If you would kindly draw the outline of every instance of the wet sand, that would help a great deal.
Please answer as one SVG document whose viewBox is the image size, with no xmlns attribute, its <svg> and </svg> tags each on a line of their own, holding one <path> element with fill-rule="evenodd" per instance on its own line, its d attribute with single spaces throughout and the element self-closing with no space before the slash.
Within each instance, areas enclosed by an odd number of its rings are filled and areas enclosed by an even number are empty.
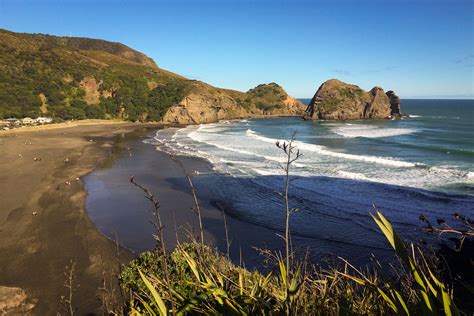
<svg viewBox="0 0 474 316">
<path fill-rule="evenodd" d="M 100 313 L 99 288 L 103 271 L 117 266 L 117 250 L 114 242 L 108 239 L 98 231 L 85 212 L 84 204 L 86 195 L 81 178 L 99 166 L 110 164 L 123 149 L 118 145 L 127 133 L 142 131 L 147 127 L 156 129 L 157 126 L 129 123 L 86 121 L 78 123 L 19 129 L 0 133 L 0 286 L 8 286 L 19 287 L 25 290 L 29 298 L 38 300 L 36 306 L 32 311 L 32 315 L 54 315 L 62 311 L 61 296 L 67 294 L 64 272 L 72 259 L 75 263 L 75 289 L 73 305 L 79 315 Z M 132 254 L 126 251 L 120 251 L 120 258 L 124 263 L 131 258 Z"/>
<path fill-rule="evenodd" d="M 171 249 L 175 246 L 177 237 L 181 242 L 186 241 L 187 230 L 192 229 L 195 236 L 199 235 L 197 217 L 191 210 L 194 204 L 189 185 L 181 168 L 164 152 L 156 150 L 155 146 L 142 142 L 147 138 L 144 134 L 142 138 L 129 140 L 127 144 L 128 150 L 124 152 L 109 166 L 95 170 L 84 178 L 87 195 L 86 208 L 92 220 L 103 233 L 111 238 L 118 236 L 121 245 L 137 253 L 151 249 L 156 245 L 152 235 L 156 232 L 150 221 L 152 217 L 150 211 L 151 205 L 141 191 L 130 183 L 129 178 L 133 175 L 136 181 L 150 190 L 160 202 L 166 244 Z M 227 247 L 222 210 L 215 205 L 216 198 L 210 186 L 200 185 L 200 179 L 212 176 L 225 178 L 225 175 L 215 174 L 209 162 L 197 158 L 180 156 L 178 157 L 194 180 L 202 213 L 206 243 L 216 246 L 221 252 L 226 253 Z M 239 263 L 241 252 L 244 265 L 261 269 L 262 258 L 253 247 L 259 247 L 276 251 L 281 250 L 284 244 L 277 231 L 247 222 L 234 217 L 229 213 L 226 217 L 229 232 L 230 246 L 230 255 L 234 262 Z M 229 212 L 228 205 L 224 205 L 220 204 Z"/>
<path fill-rule="evenodd" d="M 126 142 L 128 150 L 124 152 L 110 165 L 95 170 L 84 178 L 85 186 L 88 193 L 86 204 L 87 212 L 100 231 L 110 238 L 118 237 L 120 244 L 136 254 L 153 248 L 156 243 L 152 235 L 157 233 L 150 221 L 152 217 L 150 211 L 151 205 L 142 192 L 130 183 L 129 178 L 133 175 L 136 181 L 152 191 L 160 203 L 161 218 L 164 224 L 165 242 L 170 250 L 175 246 L 177 238 L 182 242 L 186 240 L 186 229 L 191 228 L 196 236 L 199 236 L 197 217 L 191 210 L 194 204 L 190 189 L 182 170 L 165 152 L 158 150 L 155 145 L 143 142 L 147 139 L 151 139 L 155 133 L 151 132 L 139 138 L 132 138 Z M 284 221 L 282 198 L 270 189 L 262 196 L 250 179 L 234 177 L 214 171 L 209 161 L 200 158 L 177 156 L 192 176 L 201 207 L 206 243 L 214 245 L 223 253 L 227 252 L 223 215 L 221 209 L 216 207 L 217 203 L 225 209 L 230 242 L 230 257 L 236 264 L 242 259 L 246 267 L 266 271 L 263 260 L 255 247 L 279 253 L 285 248 L 282 238 Z M 296 223 L 292 228 L 292 249 L 301 257 L 308 255 L 309 259 L 323 266 L 328 266 L 340 263 L 338 256 L 342 256 L 358 266 L 365 266 L 371 262 L 372 254 L 376 249 L 377 259 L 382 263 L 393 259 L 393 253 L 388 247 L 373 249 L 363 245 L 343 243 L 336 240 L 298 233 Z M 268 223 L 247 218 L 234 206 L 235 201 L 261 202 L 268 205 L 268 211 L 277 214 L 270 218 Z M 380 237 L 380 243 L 385 246 L 384 239 Z"/>
</svg>

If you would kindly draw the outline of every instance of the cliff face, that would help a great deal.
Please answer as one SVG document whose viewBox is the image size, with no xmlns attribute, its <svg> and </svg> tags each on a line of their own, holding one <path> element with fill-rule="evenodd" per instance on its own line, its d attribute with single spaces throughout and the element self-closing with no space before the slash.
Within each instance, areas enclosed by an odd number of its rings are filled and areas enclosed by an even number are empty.
<svg viewBox="0 0 474 316">
<path fill-rule="evenodd" d="M 214 93 L 196 93 L 194 92 L 187 95 L 176 105 L 170 107 L 165 114 L 162 120 L 163 123 L 170 124 L 196 124 L 216 122 L 222 119 L 230 119 L 244 117 L 246 112 L 244 108 L 238 105 L 236 101 L 227 94 L 218 92 Z"/>
<path fill-rule="evenodd" d="M 218 120 L 261 115 L 301 115 L 305 108 L 300 102 L 289 97 L 281 87 L 275 84 L 261 85 L 245 93 L 231 90 L 220 89 L 198 81 L 188 79 L 159 68 L 151 58 L 122 44 L 97 39 L 62 37 L 40 34 L 16 33 L 0 29 L 0 118 L 48 115 L 60 119 L 107 118 L 120 118 L 135 121 L 161 121 L 165 123 L 195 124 L 213 122 Z"/>
<path fill-rule="evenodd" d="M 390 101 L 391 113 L 391 115 L 398 116 L 402 116 L 400 105 L 400 98 L 394 93 L 395 92 L 391 90 L 386 93 L 386 94 Z"/>
<path fill-rule="evenodd" d="M 177 105 L 170 107 L 164 116 L 162 122 L 169 124 L 197 124 L 215 122 L 219 120 L 226 119 L 267 116 L 290 115 L 298 116 L 302 114 L 305 108 L 304 104 L 288 95 L 280 86 L 274 83 L 260 85 L 244 93 L 238 91 L 219 89 L 199 82 Z"/>
<path fill-rule="evenodd" d="M 381 87 L 374 87 L 368 92 L 355 85 L 348 84 L 338 80 L 333 79 L 325 82 L 320 86 L 307 108 L 304 117 L 308 119 L 343 120 L 381 118 L 388 118 L 394 116 L 400 116 L 400 101 L 393 91 L 389 91 L 386 95 Z"/>
</svg>

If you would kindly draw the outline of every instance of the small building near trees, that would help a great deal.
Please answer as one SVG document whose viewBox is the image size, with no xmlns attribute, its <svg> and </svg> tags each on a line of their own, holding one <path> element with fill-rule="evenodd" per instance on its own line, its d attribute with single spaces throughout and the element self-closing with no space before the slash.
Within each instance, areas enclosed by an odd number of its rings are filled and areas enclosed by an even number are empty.
<svg viewBox="0 0 474 316">
<path fill-rule="evenodd" d="M 26 117 L 22 119 L 21 122 L 22 124 L 26 125 L 30 125 L 36 123 L 36 120 L 31 118 L 32 117 Z"/>
<path fill-rule="evenodd" d="M 52 123 L 52 121 L 53 119 L 49 117 L 38 117 L 36 120 L 37 123 L 42 124 Z"/>
</svg>

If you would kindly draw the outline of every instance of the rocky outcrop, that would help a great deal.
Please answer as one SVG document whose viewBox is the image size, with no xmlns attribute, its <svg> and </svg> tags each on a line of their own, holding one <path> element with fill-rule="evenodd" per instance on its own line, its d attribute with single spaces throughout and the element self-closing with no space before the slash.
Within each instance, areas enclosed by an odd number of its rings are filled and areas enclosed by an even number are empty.
<svg viewBox="0 0 474 316">
<path fill-rule="evenodd" d="M 80 86 L 84 89 L 85 93 L 84 100 L 87 104 L 91 105 L 94 104 L 94 105 L 99 103 L 100 94 L 99 90 L 100 82 L 96 82 L 95 78 L 91 76 L 85 76 L 80 82 Z"/>
<path fill-rule="evenodd" d="M 116 92 L 117 92 L 118 88 L 117 86 L 112 86 L 110 90 L 106 90 L 101 88 L 103 81 L 98 81 L 92 76 L 86 76 L 79 82 L 79 86 L 84 90 L 85 94 L 83 100 L 89 105 L 96 105 L 100 103 L 100 98 L 101 96 L 105 98 L 113 97 Z"/>
<path fill-rule="evenodd" d="M 216 122 L 222 119 L 229 119 L 243 117 L 246 113 L 244 109 L 238 105 L 236 101 L 231 97 L 223 93 L 217 95 L 201 94 L 193 93 L 186 96 L 179 104 L 168 109 L 168 110 L 163 118 L 163 123 L 178 124 L 196 124 Z"/>
<path fill-rule="evenodd" d="M 287 95 L 283 102 L 284 107 L 280 109 L 286 113 L 290 115 L 300 115 L 305 108 L 304 104 L 300 101 L 291 96 Z"/>
<path fill-rule="evenodd" d="M 304 112 L 305 106 L 299 101 L 290 96 L 279 86 L 273 83 L 261 85 L 244 93 L 232 90 L 218 89 L 211 86 L 200 83 L 176 105 L 169 108 L 161 121 L 166 124 L 178 124 L 182 125 L 207 123 L 216 122 L 220 120 L 268 116 L 299 116 Z"/>
<path fill-rule="evenodd" d="M 400 116 L 400 99 L 390 90 L 386 95 L 381 87 L 374 87 L 368 92 L 355 85 L 345 83 L 336 79 L 332 79 L 325 82 L 320 86 L 307 108 L 305 113 L 304 118 L 309 119 L 336 120 L 342 120 L 388 118 L 395 116 Z"/>
<path fill-rule="evenodd" d="M 28 313 L 35 305 L 35 300 L 28 300 L 26 293 L 21 288 L 0 286 L 0 315 L 23 315 Z"/>
<path fill-rule="evenodd" d="M 389 100 L 384 91 L 381 87 L 374 87 L 369 91 L 370 98 L 370 102 L 365 105 L 364 109 L 363 118 L 384 118 L 390 115 L 387 105 L 389 104 Z"/>
<path fill-rule="evenodd" d="M 386 94 L 390 101 L 391 115 L 397 117 L 401 117 L 402 115 L 400 105 L 400 98 L 394 93 L 395 92 L 391 90 L 386 92 Z"/>
</svg>

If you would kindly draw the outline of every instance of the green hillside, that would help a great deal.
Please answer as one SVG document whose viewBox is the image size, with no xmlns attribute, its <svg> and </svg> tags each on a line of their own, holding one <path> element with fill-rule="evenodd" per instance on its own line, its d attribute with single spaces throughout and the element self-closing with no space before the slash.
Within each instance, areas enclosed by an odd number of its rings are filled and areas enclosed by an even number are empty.
<svg viewBox="0 0 474 316">
<path fill-rule="evenodd" d="M 67 38 L 44 35 L 21 34 L 0 30 L 0 118 L 46 115 L 66 119 L 117 117 L 133 120 L 157 120 L 162 116 L 168 107 L 182 97 L 191 84 L 189 80 L 162 70 L 148 57 L 121 44 L 82 38 Z"/>
<path fill-rule="evenodd" d="M 271 83 L 269 84 L 261 84 L 254 88 L 249 90 L 247 93 L 250 97 L 254 99 L 256 105 L 259 109 L 266 110 L 274 107 L 277 108 L 282 108 L 286 99 L 287 95 L 281 86 L 275 83 Z"/>
<path fill-rule="evenodd" d="M 282 88 L 274 89 L 274 84 L 269 85 L 270 89 L 264 89 L 265 85 L 260 86 L 246 93 L 216 88 L 202 82 L 188 79 L 159 68 L 154 61 L 145 55 L 122 44 L 95 39 L 62 37 L 39 34 L 26 34 L 0 30 L 0 119 L 12 117 L 22 118 L 27 116 L 36 117 L 42 115 L 51 116 L 60 120 L 94 118 L 117 118 L 129 120 L 154 121 L 161 119 L 169 107 L 178 104 L 187 94 L 194 93 L 213 95 L 217 93 L 225 93 L 243 108 L 262 109 L 281 108 L 281 101 L 285 96 L 281 94 Z M 273 89 L 277 93 L 271 96 Z"/>
</svg>

